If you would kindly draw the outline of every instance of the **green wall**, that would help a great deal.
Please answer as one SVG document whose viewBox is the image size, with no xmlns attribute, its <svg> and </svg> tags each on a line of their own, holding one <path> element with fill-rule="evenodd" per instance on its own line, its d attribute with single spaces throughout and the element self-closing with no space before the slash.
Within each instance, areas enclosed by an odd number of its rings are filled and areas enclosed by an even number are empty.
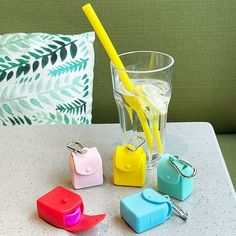
<svg viewBox="0 0 236 236">
<path fill-rule="evenodd" d="M 217 132 L 229 133 L 236 133 L 236 42 L 236 0 L 164 0 L 124 0 L 120 1 L 110 0 L 90 0 L 113 41 L 119 53 L 134 50 L 154 50 L 166 52 L 174 57 L 175 61 L 173 85 L 173 94 L 169 109 L 168 121 L 208 121 L 213 125 Z M 93 30 L 81 10 L 82 5 L 88 1 L 70 0 L 1 0 L 0 29 L 0 34 L 11 32 L 35 32 L 66 33 L 70 34 Z M 93 123 L 115 122 L 118 120 L 117 111 L 112 92 L 109 60 L 97 38 L 95 44 L 96 62 L 95 71 L 94 86 Z"/>
</svg>

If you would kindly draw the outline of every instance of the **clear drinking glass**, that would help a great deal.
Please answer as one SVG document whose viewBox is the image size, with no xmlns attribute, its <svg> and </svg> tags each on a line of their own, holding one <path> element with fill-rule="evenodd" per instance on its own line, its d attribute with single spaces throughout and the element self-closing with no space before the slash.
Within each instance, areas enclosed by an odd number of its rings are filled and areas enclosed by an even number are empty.
<svg viewBox="0 0 236 236">
<path fill-rule="evenodd" d="M 127 144 L 136 140 L 144 139 L 146 141 L 143 145 L 145 151 L 147 155 L 147 168 L 150 169 L 156 166 L 159 156 L 164 152 L 165 138 L 165 133 L 168 107 L 171 96 L 172 68 L 173 70 L 174 60 L 171 56 L 164 53 L 153 51 L 133 51 L 119 55 L 124 65 L 125 69 L 119 68 L 110 63 L 111 69 L 114 97 L 118 108 L 119 120 L 122 132 L 121 137 L 121 141 L 123 145 Z M 122 83 L 120 77 L 124 71 L 126 72 L 133 85 L 134 89 L 131 91 L 126 90 Z"/>
</svg>

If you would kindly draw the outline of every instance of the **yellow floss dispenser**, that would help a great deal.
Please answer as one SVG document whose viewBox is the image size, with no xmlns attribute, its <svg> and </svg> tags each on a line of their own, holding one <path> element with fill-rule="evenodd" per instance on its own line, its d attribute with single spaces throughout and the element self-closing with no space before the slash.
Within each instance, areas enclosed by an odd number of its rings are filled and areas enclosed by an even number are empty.
<svg viewBox="0 0 236 236">
<path fill-rule="evenodd" d="M 118 146 L 114 154 L 113 159 L 113 165 L 114 183 L 115 185 L 130 186 L 142 187 L 145 183 L 146 171 L 146 155 L 142 147 L 141 146 L 144 142 L 144 141 L 136 147 L 132 146 L 134 145 L 129 144 L 122 146 Z"/>
</svg>

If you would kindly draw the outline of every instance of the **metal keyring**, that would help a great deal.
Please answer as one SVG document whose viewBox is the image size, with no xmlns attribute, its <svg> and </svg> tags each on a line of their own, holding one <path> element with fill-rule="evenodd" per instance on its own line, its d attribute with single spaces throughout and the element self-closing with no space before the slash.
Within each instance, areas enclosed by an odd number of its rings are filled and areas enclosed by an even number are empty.
<svg viewBox="0 0 236 236">
<path fill-rule="evenodd" d="M 181 159 L 177 156 L 174 156 L 178 161 L 192 168 L 193 170 L 192 174 L 190 175 L 185 175 L 178 167 L 174 162 L 174 158 L 172 157 L 169 158 L 169 161 L 171 165 L 172 166 L 176 169 L 179 174 L 186 178 L 191 178 L 195 176 L 197 172 L 197 169 L 190 164 L 190 163 L 185 161 Z"/>
<path fill-rule="evenodd" d="M 66 143 L 66 147 L 69 149 L 70 149 L 75 152 L 79 152 L 81 154 L 85 153 L 87 150 L 87 148 L 82 146 L 83 145 L 78 142 L 71 142 L 67 144 Z M 71 145 L 73 145 L 74 144 L 78 145 L 80 149 L 73 148 Z"/>
<path fill-rule="evenodd" d="M 173 201 L 171 199 L 168 195 L 164 195 L 164 197 L 166 197 L 172 204 L 172 206 L 175 212 L 175 214 L 184 220 L 187 220 L 188 216 L 188 215 L 187 211 L 182 208 Z"/>
<path fill-rule="evenodd" d="M 127 146 L 127 149 L 134 152 L 135 151 L 142 145 L 143 145 L 143 144 L 145 141 L 145 139 L 140 136 L 136 136 L 132 138 L 131 138 L 129 142 L 129 144 L 133 146 L 131 142 L 135 139 L 139 139 L 142 141 L 138 144 L 139 145 L 133 148 L 129 148 L 131 147 Z"/>
</svg>

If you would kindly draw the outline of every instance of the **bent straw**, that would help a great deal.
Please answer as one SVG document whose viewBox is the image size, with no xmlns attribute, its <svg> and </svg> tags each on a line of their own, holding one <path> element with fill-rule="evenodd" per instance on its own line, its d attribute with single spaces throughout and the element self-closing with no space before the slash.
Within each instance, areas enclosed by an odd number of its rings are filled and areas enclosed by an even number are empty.
<svg viewBox="0 0 236 236">
<path fill-rule="evenodd" d="M 159 153 L 163 153 L 163 146 L 161 142 L 161 139 L 159 131 L 158 123 L 157 123 L 158 121 L 156 115 L 153 119 L 153 128 L 154 138 L 155 136 L 157 146 Z"/>
<path fill-rule="evenodd" d="M 120 68 L 125 70 L 125 68 L 118 54 L 105 30 L 100 21 L 90 3 L 86 4 L 82 8 L 84 12 L 91 24 L 99 38 L 109 57 L 114 65 Z M 124 72 L 120 78 L 124 86 L 128 91 L 132 91 L 133 89 L 133 85 L 126 72 Z"/>
<path fill-rule="evenodd" d="M 134 89 L 133 85 L 127 73 L 125 72 L 125 68 L 122 62 L 111 41 L 100 21 L 90 3 L 85 4 L 82 8 L 89 21 L 94 29 L 113 64 L 114 65 L 119 68 L 124 69 L 124 71 L 120 72 L 118 72 L 120 77 L 121 81 L 126 89 L 129 91 L 133 91 Z M 136 100 L 135 98 L 129 99 L 128 100 L 126 96 L 126 101 L 135 109 L 137 114 L 139 118 L 144 132 L 146 137 L 150 152 L 151 150 L 152 152 L 152 148 L 153 142 L 151 132 L 143 112 L 140 105 Z M 162 145 L 160 141 L 160 137 L 158 129 L 155 129 L 154 134 L 159 147 L 161 147 L 159 151 L 162 150 Z"/>
</svg>

